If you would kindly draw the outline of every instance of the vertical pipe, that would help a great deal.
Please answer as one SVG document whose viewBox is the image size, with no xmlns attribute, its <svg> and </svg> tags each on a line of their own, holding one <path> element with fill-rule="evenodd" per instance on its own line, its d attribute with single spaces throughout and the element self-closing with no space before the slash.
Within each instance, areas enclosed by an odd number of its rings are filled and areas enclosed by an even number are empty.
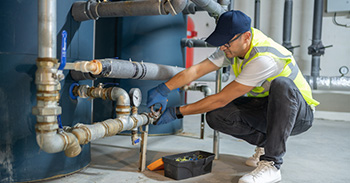
<svg viewBox="0 0 350 183">
<path fill-rule="evenodd" d="M 283 34 L 283 43 L 282 45 L 286 48 L 293 53 L 293 49 L 291 43 L 291 39 L 292 21 L 292 14 L 293 4 L 293 0 L 285 0 L 284 9 Z"/>
<path fill-rule="evenodd" d="M 56 39 L 56 25 L 57 27 L 56 21 L 57 23 L 56 16 L 57 12 L 56 7 L 56 0 L 38 0 L 38 53 L 38 57 L 41 58 L 56 58 L 56 44 L 57 46 Z"/>
<path fill-rule="evenodd" d="M 218 159 L 219 157 L 219 131 L 215 130 L 214 130 L 213 147 L 213 152 L 215 155 L 215 159 Z M 219 93 L 221 90 L 221 86 L 222 82 L 221 81 L 222 73 L 222 69 L 218 69 L 220 70 L 217 70 L 216 75 L 216 93 Z"/>
<path fill-rule="evenodd" d="M 316 49 L 321 45 L 322 45 L 321 37 L 322 33 L 322 28 L 323 8 L 323 0 L 315 0 L 314 7 L 313 27 L 312 44 Z M 320 68 L 320 56 L 322 55 L 317 54 L 313 54 L 312 57 L 312 63 L 311 76 L 316 77 L 317 77 L 321 74 L 319 74 Z"/>
<path fill-rule="evenodd" d="M 204 139 L 204 134 L 205 124 L 204 120 L 205 118 L 205 114 L 201 114 L 201 121 L 200 125 L 201 123 L 200 128 L 200 139 Z"/>
<path fill-rule="evenodd" d="M 254 27 L 258 29 L 260 28 L 260 0 L 255 0 L 255 5 L 254 20 Z"/>
<path fill-rule="evenodd" d="M 228 8 L 229 12 L 230 10 L 234 10 L 234 0 L 230 0 L 230 3 Z"/>
</svg>

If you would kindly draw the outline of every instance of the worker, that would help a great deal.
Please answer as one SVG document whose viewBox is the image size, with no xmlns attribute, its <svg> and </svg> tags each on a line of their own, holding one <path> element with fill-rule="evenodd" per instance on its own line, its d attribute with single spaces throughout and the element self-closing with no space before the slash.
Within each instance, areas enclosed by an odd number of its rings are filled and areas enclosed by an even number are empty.
<svg viewBox="0 0 350 183">
<path fill-rule="evenodd" d="M 213 129 L 243 140 L 257 147 L 254 155 L 246 160 L 246 165 L 255 166 L 255 170 L 241 177 L 238 183 L 268 183 L 277 182 L 281 180 L 280 170 L 286 150 L 286 142 L 289 136 L 299 134 L 306 131 L 312 126 L 314 108 L 320 103 L 312 98 L 311 89 L 298 67 L 291 52 L 265 35 L 259 30 L 251 27 L 251 19 L 241 11 L 232 10 L 224 13 L 220 16 L 214 31 L 205 41 L 219 48 L 205 60 L 182 71 L 169 80 L 148 91 L 147 107 L 160 104 L 163 112 L 157 124 L 165 124 L 187 115 L 205 113 L 208 125 Z M 206 74 L 219 69 L 231 64 L 236 78 L 218 93 L 207 97 L 194 103 L 182 106 L 166 108 L 168 94 L 171 90 L 179 88 L 197 79 Z"/>
</svg>

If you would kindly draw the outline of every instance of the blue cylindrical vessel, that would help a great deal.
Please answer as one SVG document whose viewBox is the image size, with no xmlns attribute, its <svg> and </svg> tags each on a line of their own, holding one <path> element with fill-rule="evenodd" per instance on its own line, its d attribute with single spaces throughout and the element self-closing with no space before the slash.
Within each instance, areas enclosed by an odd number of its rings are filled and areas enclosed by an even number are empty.
<svg viewBox="0 0 350 183">
<path fill-rule="evenodd" d="M 162 16 L 125 17 L 120 19 L 118 23 L 118 32 L 117 47 L 119 58 L 127 60 L 130 58 L 132 60 L 150 62 L 154 63 L 181 67 L 185 67 L 184 50 L 181 46 L 181 39 L 186 37 L 186 16 L 180 14 L 175 16 L 170 15 Z M 135 80 L 129 79 L 120 81 L 120 86 L 127 89 L 137 87 L 141 89 L 143 98 L 142 103 L 139 109 L 140 112 L 148 111 L 150 110 L 146 107 L 147 95 L 147 91 L 152 88 L 165 81 L 155 81 Z M 149 134 L 174 134 L 182 131 L 183 127 L 182 120 L 177 120 L 174 122 L 158 126 L 150 125 Z M 168 106 L 178 106 L 184 104 L 184 94 L 178 90 L 174 90 L 169 94 L 168 101 Z"/>
<path fill-rule="evenodd" d="M 81 154 L 77 157 L 71 158 L 65 156 L 64 152 L 50 154 L 41 150 L 37 144 L 35 128 L 36 118 L 32 113 L 32 107 L 36 106 L 36 86 L 34 82 L 35 79 L 36 63 L 38 48 L 38 1 L 3 1 L 0 7 L 0 34 L 1 38 L 0 51 L 0 59 L 1 63 L 0 74 L 0 182 L 23 182 L 39 180 L 51 178 L 73 173 L 87 166 L 90 162 L 90 145 L 83 145 Z M 63 1 L 57 1 L 57 37 L 58 59 L 60 54 L 61 40 L 61 34 L 64 29 L 68 32 L 67 42 L 67 62 L 71 62 L 78 59 L 93 59 L 93 22 L 79 23 L 74 21 L 71 16 L 70 10 L 73 0 L 67 0 Z M 68 95 L 70 85 L 74 82 L 69 78 L 68 72 L 64 72 L 66 79 L 61 82 L 62 88 L 60 92 L 61 97 L 60 102 L 62 109 L 62 122 L 64 126 L 72 126 L 78 122 L 87 123 L 91 123 L 91 102 L 87 100 L 71 100 Z M 85 84 L 91 84 L 91 81 L 84 81 Z"/>
</svg>

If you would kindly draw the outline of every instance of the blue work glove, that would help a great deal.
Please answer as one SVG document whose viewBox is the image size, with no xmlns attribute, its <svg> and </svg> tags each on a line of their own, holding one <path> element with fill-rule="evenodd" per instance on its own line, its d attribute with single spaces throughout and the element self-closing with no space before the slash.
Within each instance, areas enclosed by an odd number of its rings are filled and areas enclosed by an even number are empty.
<svg viewBox="0 0 350 183">
<path fill-rule="evenodd" d="M 164 112 L 165 108 L 166 110 L 167 101 L 167 97 L 170 92 L 170 89 L 164 84 L 166 83 L 161 83 L 163 84 L 160 84 L 156 87 L 148 91 L 147 103 L 147 107 L 150 107 L 156 104 L 160 104 L 162 107 L 161 112 Z"/>
<path fill-rule="evenodd" d="M 160 117 L 156 123 L 156 125 L 159 125 L 166 124 L 175 120 L 176 118 L 177 120 L 176 111 L 175 107 L 170 107 L 165 110 L 165 111 Z"/>
</svg>

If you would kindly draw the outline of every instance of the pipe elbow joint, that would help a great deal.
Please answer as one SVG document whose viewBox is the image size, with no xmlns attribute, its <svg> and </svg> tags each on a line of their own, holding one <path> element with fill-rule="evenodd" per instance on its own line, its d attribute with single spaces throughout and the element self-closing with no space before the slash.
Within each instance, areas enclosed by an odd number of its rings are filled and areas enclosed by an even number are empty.
<svg viewBox="0 0 350 183">
<path fill-rule="evenodd" d="M 128 94 L 124 89 L 117 87 L 113 87 L 110 93 L 110 99 L 117 102 L 117 106 L 130 106 L 130 98 Z"/>
<path fill-rule="evenodd" d="M 164 8 L 164 11 L 168 13 L 171 13 L 173 15 L 177 15 L 177 14 L 182 12 L 185 8 L 187 4 L 187 0 L 171 0 L 169 1 L 163 1 L 164 5 L 163 4 Z"/>
<path fill-rule="evenodd" d="M 76 138 L 74 134 L 70 133 L 68 133 L 69 144 L 66 149 L 65 151 L 65 155 L 68 157 L 74 157 L 78 156 L 81 152 L 81 147 L 79 143 L 77 138 Z"/>
</svg>

